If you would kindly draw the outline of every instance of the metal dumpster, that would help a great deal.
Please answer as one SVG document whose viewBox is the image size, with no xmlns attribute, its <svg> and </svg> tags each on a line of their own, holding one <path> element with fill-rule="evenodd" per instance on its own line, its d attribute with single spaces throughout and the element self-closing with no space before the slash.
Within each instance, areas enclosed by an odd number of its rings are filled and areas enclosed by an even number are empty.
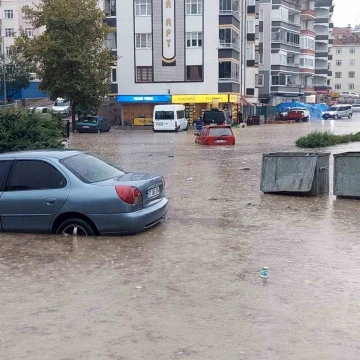
<svg viewBox="0 0 360 360">
<path fill-rule="evenodd" d="M 344 152 L 346 153 L 334 154 L 334 188 L 334 195 L 341 197 L 356 198 L 360 198 L 360 152 Z"/>
<path fill-rule="evenodd" d="M 261 191 L 265 193 L 273 193 L 294 195 L 303 196 L 317 196 L 329 193 L 329 161 L 330 153 L 313 153 L 291 152 L 273 153 L 263 154 L 262 164 L 261 187 Z"/>
</svg>

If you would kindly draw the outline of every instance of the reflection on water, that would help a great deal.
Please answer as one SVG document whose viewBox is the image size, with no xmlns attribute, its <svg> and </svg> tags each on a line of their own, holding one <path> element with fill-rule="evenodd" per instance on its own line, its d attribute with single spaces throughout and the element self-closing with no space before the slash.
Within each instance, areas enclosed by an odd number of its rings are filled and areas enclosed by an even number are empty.
<svg viewBox="0 0 360 360">
<path fill-rule="evenodd" d="M 333 196 L 316 198 L 298 198 L 264 195 L 259 192 L 261 158 L 262 152 L 293 151 L 295 139 L 315 129 L 343 133 L 360 131 L 360 124 L 354 119 L 337 121 L 315 121 L 310 124 L 273 125 L 236 129 L 237 145 L 233 148 L 208 148 L 195 145 L 193 133 L 165 134 L 143 131 L 113 131 L 109 134 L 75 134 L 71 140 L 72 147 L 91 150 L 116 162 L 128 170 L 159 172 L 165 176 L 171 208 L 166 221 L 154 229 L 133 237 L 80 239 L 31 235 L 2 235 L 0 239 L 0 271 L 1 279 L 0 308 L 0 359 L 134 359 L 165 360 L 181 358 L 198 359 L 356 359 L 360 353 L 358 315 L 360 311 L 360 281 L 357 275 L 360 257 L 358 212 L 359 202 L 348 200 L 336 200 Z M 265 287 L 259 275 L 263 266 L 269 266 L 269 276 Z M 358 143 L 331 149 L 336 152 L 359 148 Z"/>
</svg>

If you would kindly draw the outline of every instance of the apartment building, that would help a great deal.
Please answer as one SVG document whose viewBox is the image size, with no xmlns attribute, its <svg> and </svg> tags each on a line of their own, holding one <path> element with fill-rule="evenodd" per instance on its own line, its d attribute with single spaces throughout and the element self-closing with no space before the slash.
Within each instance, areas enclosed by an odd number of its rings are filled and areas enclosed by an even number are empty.
<svg viewBox="0 0 360 360">
<path fill-rule="evenodd" d="M 25 5 L 30 5 L 35 4 L 39 1 L 19 0 L 12 1 L 1 1 L 0 6 L 0 22 L 1 44 L 1 53 L 7 55 L 7 56 L 11 54 L 11 47 L 14 43 L 14 38 L 19 31 L 22 27 L 29 37 L 39 34 L 43 30 L 41 29 L 34 30 L 29 23 L 22 11 L 22 7 Z"/>
<path fill-rule="evenodd" d="M 191 122 L 195 120 L 205 109 L 215 106 L 228 111 L 229 115 L 235 117 L 240 108 L 242 98 L 247 98 L 248 102 L 257 103 L 257 81 L 256 40 L 258 0 L 205 0 L 164 0 L 160 1 L 144 0 L 128 0 L 121 2 L 121 12 L 116 12 L 116 3 L 109 0 L 105 0 L 104 7 L 108 15 L 107 22 L 117 29 L 109 38 L 108 45 L 118 57 L 117 65 L 112 70 L 112 92 L 117 95 L 117 101 L 123 104 L 123 121 L 132 123 L 137 118 L 145 118 L 149 121 L 155 104 L 166 103 L 186 104 L 186 111 Z M 250 37 L 246 32 L 251 31 Z"/>
<path fill-rule="evenodd" d="M 343 28 L 333 28 L 333 39 L 334 37 L 333 46 L 331 51 L 332 57 L 332 64 L 331 68 L 332 72 L 331 82 L 334 92 L 339 94 L 343 92 L 354 92 L 360 95 L 360 73 L 359 69 L 360 61 L 360 28 L 359 26 L 354 29 L 350 26 Z"/>
<path fill-rule="evenodd" d="M 329 76 L 329 47 L 332 41 L 329 35 L 331 26 L 332 0 L 260 0 L 260 18 L 259 29 L 260 33 L 259 58 L 259 74 L 258 81 L 260 102 L 275 105 L 284 101 L 305 101 L 308 95 L 324 96 L 329 94 L 330 81 Z"/>
</svg>

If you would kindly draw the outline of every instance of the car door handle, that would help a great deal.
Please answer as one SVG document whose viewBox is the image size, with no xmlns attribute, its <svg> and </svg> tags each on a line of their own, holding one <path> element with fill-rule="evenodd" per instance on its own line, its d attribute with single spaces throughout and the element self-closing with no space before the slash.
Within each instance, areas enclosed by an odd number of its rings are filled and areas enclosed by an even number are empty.
<svg viewBox="0 0 360 360">
<path fill-rule="evenodd" d="M 47 205 L 53 205 L 60 199 L 54 198 L 47 198 L 43 200 L 45 201 Z"/>
</svg>

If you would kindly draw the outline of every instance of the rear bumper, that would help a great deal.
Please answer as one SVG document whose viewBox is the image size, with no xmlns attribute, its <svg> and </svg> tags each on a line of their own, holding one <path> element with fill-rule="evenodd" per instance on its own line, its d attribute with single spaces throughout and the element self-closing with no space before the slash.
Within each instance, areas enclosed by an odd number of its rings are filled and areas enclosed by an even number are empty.
<svg viewBox="0 0 360 360">
<path fill-rule="evenodd" d="M 157 203 L 151 206 L 135 212 L 129 213 L 105 214 L 86 214 L 94 223 L 100 235 L 122 235 L 139 233 L 148 229 L 160 222 L 166 215 L 168 211 L 168 199 L 165 197 Z"/>
<path fill-rule="evenodd" d="M 97 133 L 98 131 L 98 129 L 96 128 L 90 128 L 88 129 L 84 128 L 86 129 L 82 128 L 77 128 L 77 132 L 82 133 Z"/>
</svg>

